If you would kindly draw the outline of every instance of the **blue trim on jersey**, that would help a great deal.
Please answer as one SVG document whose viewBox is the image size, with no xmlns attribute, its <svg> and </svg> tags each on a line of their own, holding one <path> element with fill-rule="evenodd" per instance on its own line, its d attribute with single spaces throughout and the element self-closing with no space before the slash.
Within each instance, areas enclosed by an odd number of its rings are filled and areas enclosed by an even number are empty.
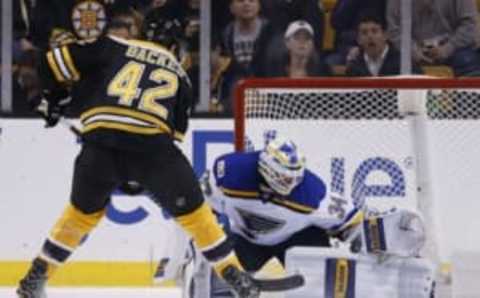
<svg viewBox="0 0 480 298">
<path fill-rule="evenodd" d="M 214 163 L 213 171 L 217 187 L 219 187 L 225 195 L 232 197 L 247 198 L 256 198 L 261 199 L 260 183 L 266 184 L 258 171 L 258 162 L 260 151 L 253 151 L 255 152 L 241 153 L 236 152 L 223 155 L 216 159 Z M 326 187 L 323 181 L 309 170 L 305 170 L 305 175 L 303 180 L 292 192 L 289 196 L 283 197 L 277 194 L 272 195 L 275 199 L 272 202 L 283 206 L 278 198 L 294 204 L 307 207 L 313 210 L 317 209 L 321 201 L 325 198 L 326 192 Z"/>
</svg>

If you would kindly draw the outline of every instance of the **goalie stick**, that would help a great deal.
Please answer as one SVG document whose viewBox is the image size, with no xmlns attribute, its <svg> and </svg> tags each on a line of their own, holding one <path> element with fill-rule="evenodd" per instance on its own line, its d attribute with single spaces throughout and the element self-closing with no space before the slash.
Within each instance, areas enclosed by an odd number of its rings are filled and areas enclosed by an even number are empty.
<svg viewBox="0 0 480 298">
<path fill-rule="evenodd" d="M 289 276 L 272 279 L 262 279 L 252 278 L 254 282 L 259 288 L 261 292 L 274 292 L 285 291 L 295 289 L 300 287 L 305 284 L 305 280 L 302 274 L 293 274 Z"/>
</svg>

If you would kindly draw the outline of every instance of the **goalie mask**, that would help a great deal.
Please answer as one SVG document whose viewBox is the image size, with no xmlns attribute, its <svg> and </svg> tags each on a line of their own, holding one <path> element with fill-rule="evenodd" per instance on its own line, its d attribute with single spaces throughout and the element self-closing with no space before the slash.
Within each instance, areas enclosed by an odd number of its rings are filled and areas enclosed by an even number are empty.
<svg viewBox="0 0 480 298">
<path fill-rule="evenodd" d="M 271 141 L 260 154 L 258 168 L 259 172 L 273 190 L 282 195 L 287 195 L 303 180 L 305 168 L 305 156 L 299 151 L 297 147 L 292 141 L 288 140 L 274 139 L 276 140 Z"/>
</svg>

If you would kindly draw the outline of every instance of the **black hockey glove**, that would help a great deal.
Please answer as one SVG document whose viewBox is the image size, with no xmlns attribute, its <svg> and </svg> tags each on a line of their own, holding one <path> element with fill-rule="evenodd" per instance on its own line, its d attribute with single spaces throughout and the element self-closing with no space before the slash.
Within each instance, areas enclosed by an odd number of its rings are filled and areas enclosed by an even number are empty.
<svg viewBox="0 0 480 298">
<path fill-rule="evenodd" d="M 42 91 L 41 95 L 35 97 L 30 101 L 30 105 L 32 109 L 42 117 L 46 122 L 45 128 L 50 128 L 56 126 L 63 115 L 65 109 L 71 101 L 69 93 L 66 89 L 58 89 L 54 91 L 46 90 Z"/>
</svg>

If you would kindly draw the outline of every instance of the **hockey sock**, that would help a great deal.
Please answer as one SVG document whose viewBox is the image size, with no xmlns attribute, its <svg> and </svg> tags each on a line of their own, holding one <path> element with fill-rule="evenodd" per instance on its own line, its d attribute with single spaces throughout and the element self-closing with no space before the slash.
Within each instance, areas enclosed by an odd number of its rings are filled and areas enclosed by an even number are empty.
<svg viewBox="0 0 480 298">
<path fill-rule="evenodd" d="M 176 220 L 193 238 L 198 248 L 206 258 L 210 262 L 217 273 L 221 273 L 227 266 L 232 265 L 237 268 L 243 270 L 237 257 L 233 250 L 233 245 L 229 240 L 221 227 L 218 223 L 210 207 L 205 202 L 201 206 L 189 214 L 177 217 Z"/>
<path fill-rule="evenodd" d="M 52 274 L 58 266 L 64 263 L 80 243 L 83 238 L 96 226 L 103 217 L 105 213 L 105 210 L 90 214 L 86 214 L 69 204 L 51 231 L 49 236 L 44 243 L 39 257 L 49 263 L 48 277 Z"/>
</svg>

